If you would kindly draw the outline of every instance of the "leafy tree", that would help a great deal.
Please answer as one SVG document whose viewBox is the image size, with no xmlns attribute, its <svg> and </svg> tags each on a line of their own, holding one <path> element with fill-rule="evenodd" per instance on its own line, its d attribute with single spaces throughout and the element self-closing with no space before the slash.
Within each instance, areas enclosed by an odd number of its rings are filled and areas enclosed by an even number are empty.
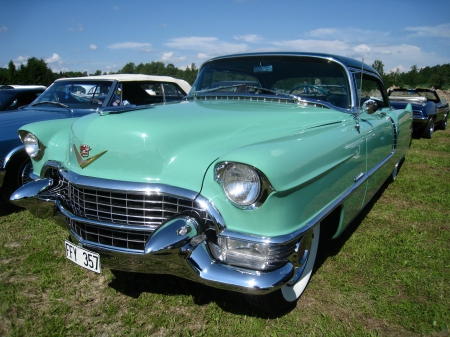
<svg viewBox="0 0 450 337">
<path fill-rule="evenodd" d="M 428 82 L 430 86 L 432 86 L 436 89 L 440 89 L 443 87 L 445 79 L 443 78 L 445 77 L 438 73 L 434 73 L 430 78 Z"/>
<path fill-rule="evenodd" d="M 16 75 L 16 68 L 14 64 L 11 59 L 8 65 L 8 69 L 7 78 L 8 83 L 6 84 L 14 84 L 15 79 Z"/>
<path fill-rule="evenodd" d="M 411 68 L 411 70 L 407 73 L 406 77 L 406 81 L 409 85 L 409 86 L 413 88 L 417 86 L 418 82 L 418 69 L 417 65 L 413 65 Z"/>
<path fill-rule="evenodd" d="M 373 64 L 372 65 L 373 68 L 381 75 L 385 74 L 384 73 L 384 64 L 379 60 L 375 60 Z"/>
<path fill-rule="evenodd" d="M 125 74 L 133 74 L 135 69 L 135 64 L 131 62 L 129 63 L 128 63 L 124 66 L 120 72 L 120 73 Z"/>
</svg>

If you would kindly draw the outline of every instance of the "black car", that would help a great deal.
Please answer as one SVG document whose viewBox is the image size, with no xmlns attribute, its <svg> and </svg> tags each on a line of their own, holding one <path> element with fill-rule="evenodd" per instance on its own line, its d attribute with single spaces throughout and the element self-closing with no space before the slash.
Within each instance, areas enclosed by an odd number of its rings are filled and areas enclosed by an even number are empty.
<svg viewBox="0 0 450 337">
<path fill-rule="evenodd" d="M 37 85 L 2 85 L 0 88 L 0 112 L 4 111 L 15 110 L 22 106 L 27 105 L 34 101 L 41 93 L 45 91 L 46 87 Z"/>
<path fill-rule="evenodd" d="M 396 109 L 404 109 L 409 102 L 412 106 L 413 110 L 413 133 L 418 137 L 431 138 L 436 128 L 437 129 L 446 130 L 447 120 L 449 112 L 449 105 L 445 99 L 441 99 L 435 89 L 422 89 L 418 88 L 414 89 L 395 88 L 388 90 L 388 93 L 392 107 Z"/>
</svg>

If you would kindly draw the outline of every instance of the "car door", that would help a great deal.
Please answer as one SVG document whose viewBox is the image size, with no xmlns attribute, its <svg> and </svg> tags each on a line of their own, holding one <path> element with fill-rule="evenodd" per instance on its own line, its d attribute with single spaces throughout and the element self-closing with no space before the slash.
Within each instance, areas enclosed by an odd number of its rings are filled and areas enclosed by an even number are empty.
<svg viewBox="0 0 450 337">
<path fill-rule="evenodd" d="M 395 149 L 396 131 L 392 120 L 387 114 L 389 107 L 389 102 L 384 87 L 379 79 L 373 76 L 365 75 L 363 78 L 363 83 L 361 87 L 361 102 L 371 101 L 373 105 L 366 104 L 362 103 L 359 117 L 361 134 L 364 134 L 366 141 L 367 165 L 366 171 L 368 176 L 367 193 L 366 191 L 365 204 L 369 201 L 377 191 L 383 184 L 391 172 L 392 168 L 385 164 L 392 155 Z"/>
</svg>

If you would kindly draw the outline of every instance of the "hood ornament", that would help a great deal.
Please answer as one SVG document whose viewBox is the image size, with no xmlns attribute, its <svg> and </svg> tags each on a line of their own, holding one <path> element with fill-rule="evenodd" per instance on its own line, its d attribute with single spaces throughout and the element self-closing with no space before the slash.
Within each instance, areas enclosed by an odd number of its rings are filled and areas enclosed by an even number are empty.
<svg viewBox="0 0 450 337">
<path fill-rule="evenodd" d="M 79 152 L 77 148 L 74 143 L 73 147 L 77 160 L 79 166 L 83 169 L 89 165 L 100 157 L 108 151 L 106 150 L 88 159 L 83 159 L 83 157 L 87 157 L 89 156 L 89 152 L 91 149 L 89 145 L 84 144 L 80 145 L 80 150 Z"/>
</svg>

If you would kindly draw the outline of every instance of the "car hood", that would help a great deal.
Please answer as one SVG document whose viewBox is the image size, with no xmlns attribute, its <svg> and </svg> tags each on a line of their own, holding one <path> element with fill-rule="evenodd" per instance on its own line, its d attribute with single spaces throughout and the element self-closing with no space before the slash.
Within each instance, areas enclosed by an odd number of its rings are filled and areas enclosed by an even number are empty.
<svg viewBox="0 0 450 337">
<path fill-rule="evenodd" d="M 168 184 L 199 191 L 206 170 L 217 159 L 237 149 L 294 135 L 309 129 L 341 122 L 342 115 L 330 109 L 287 104 L 252 102 L 194 102 L 190 101 L 172 105 L 158 106 L 148 109 L 105 115 L 93 114 L 76 120 L 72 125 L 72 129 L 69 160 L 66 164 L 67 168 L 82 175 L 118 180 Z M 80 159 L 86 161 L 95 156 L 99 157 L 83 168 Z M 78 156 L 84 148 L 90 150 L 87 157 Z"/>
</svg>

